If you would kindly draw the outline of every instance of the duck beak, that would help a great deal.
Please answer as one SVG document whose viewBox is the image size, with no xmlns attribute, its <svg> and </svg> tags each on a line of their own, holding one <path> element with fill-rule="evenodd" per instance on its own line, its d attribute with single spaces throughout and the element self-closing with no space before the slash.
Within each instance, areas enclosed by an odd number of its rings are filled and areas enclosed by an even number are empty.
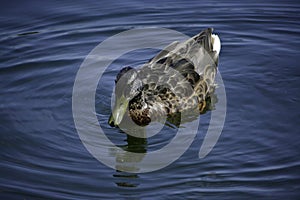
<svg viewBox="0 0 300 200">
<path fill-rule="evenodd" d="M 109 119 L 109 125 L 112 126 L 118 126 L 121 122 L 127 110 L 128 106 L 129 100 L 127 100 L 122 94 L 121 98 L 117 99 L 112 113 Z"/>
</svg>

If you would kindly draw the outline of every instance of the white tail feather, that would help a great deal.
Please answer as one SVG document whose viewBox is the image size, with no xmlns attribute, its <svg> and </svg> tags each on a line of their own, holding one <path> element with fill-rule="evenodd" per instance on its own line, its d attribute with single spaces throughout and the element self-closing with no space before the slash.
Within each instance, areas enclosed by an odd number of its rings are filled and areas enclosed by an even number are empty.
<svg viewBox="0 0 300 200">
<path fill-rule="evenodd" d="M 212 34 L 212 39 L 213 47 L 213 51 L 216 51 L 218 55 L 220 53 L 221 47 L 221 43 L 219 38 L 218 35 L 214 34 Z"/>
</svg>

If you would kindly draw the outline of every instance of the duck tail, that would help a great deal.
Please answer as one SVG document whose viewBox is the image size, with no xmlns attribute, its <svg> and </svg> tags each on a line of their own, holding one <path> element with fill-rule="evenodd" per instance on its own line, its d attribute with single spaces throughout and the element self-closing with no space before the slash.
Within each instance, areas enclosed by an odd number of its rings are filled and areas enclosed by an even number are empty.
<svg viewBox="0 0 300 200">
<path fill-rule="evenodd" d="M 219 35 L 213 34 L 212 35 L 212 41 L 213 47 L 213 51 L 215 51 L 217 55 L 219 55 L 221 48 L 221 42 L 218 36 Z"/>
<path fill-rule="evenodd" d="M 208 52 L 216 52 L 216 53 L 218 56 L 221 48 L 221 43 L 219 38 L 218 35 L 214 34 L 212 34 L 213 30 L 213 28 L 207 28 L 194 37 L 194 40 L 204 47 Z"/>
</svg>

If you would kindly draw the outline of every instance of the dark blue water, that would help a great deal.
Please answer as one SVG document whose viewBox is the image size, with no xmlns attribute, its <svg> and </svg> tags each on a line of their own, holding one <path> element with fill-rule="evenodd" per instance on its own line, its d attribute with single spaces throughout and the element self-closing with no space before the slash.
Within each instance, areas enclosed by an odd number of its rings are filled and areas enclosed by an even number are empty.
<svg viewBox="0 0 300 200">
<path fill-rule="evenodd" d="M 149 1 L 123 1 L 119 3 L 111 1 L 23 1 L 8 1 L 1 4 L 0 13 L 0 153 L 0 195 L 1 199 L 157 199 L 298 199 L 300 195 L 300 137 L 299 132 L 300 116 L 299 112 L 300 92 L 300 57 L 300 5 L 298 1 Z M 72 91 L 76 74 L 83 60 L 94 47 L 109 37 L 126 30 L 146 27 L 162 27 L 172 29 L 193 36 L 206 27 L 214 27 L 222 42 L 219 69 L 224 82 L 227 96 L 227 115 L 223 131 L 216 145 L 207 157 L 198 159 L 198 151 L 208 125 L 205 120 L 210 114 L 206 114 L 194 142 L 181 158 L 165 168 L 154 172 L 139 174 L 120 172 L 105 166 L 97 160 L 85 149 L 76 131 L 72 114 Z M 151 57 L 151 49 L 130 54 L 121 58 L 108 69 L 104 80 L 99 86 L 112 90 L 114 77 L 121 66 L 130 63 L 139 64 Z M 111 92 L 97 97 L 96 102 L 100 104 L 100 113 L 99 122 L 109 130 L 113 141 L 121 145 L 126 145 L 125 136 L 117 130 L 105 125 L 109 116 Z M 149 141 L 148 148 L 165 145 L 166 139 L 163 135 L 161 141 L 157 138 Z"/>
</svg>

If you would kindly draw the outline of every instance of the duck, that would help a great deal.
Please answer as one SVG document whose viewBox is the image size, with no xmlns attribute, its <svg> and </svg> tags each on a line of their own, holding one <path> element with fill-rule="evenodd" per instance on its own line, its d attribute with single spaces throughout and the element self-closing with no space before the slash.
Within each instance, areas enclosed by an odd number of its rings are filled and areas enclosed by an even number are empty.
<svg viewBox="0 0 300 200">
<path fill-rule="evenodd" d="M 117 75 L 115 81 L 115 97 L 113 109 L 108 121 L 108 124 L 113 127 L 118 127 L 126 118 L 130 119 L 136 124 L 140 126 L 144 126 L 148 125 L 152 122 L 157 121 L 164 116 L 171 118 L 179 113 L 190 113 L 195 110 L 199 115 L 203 113 L 207 110 L 208 102 L 216 87 L 215 80 L 221 47 L 221 42 L 219 36 L 213 33 L 213 28 L 207 28 L 196 35 L 183 42 L 177 41 L 171 43 L 138 69 L 128 66 L 121 69 Z"/>
</svg>

